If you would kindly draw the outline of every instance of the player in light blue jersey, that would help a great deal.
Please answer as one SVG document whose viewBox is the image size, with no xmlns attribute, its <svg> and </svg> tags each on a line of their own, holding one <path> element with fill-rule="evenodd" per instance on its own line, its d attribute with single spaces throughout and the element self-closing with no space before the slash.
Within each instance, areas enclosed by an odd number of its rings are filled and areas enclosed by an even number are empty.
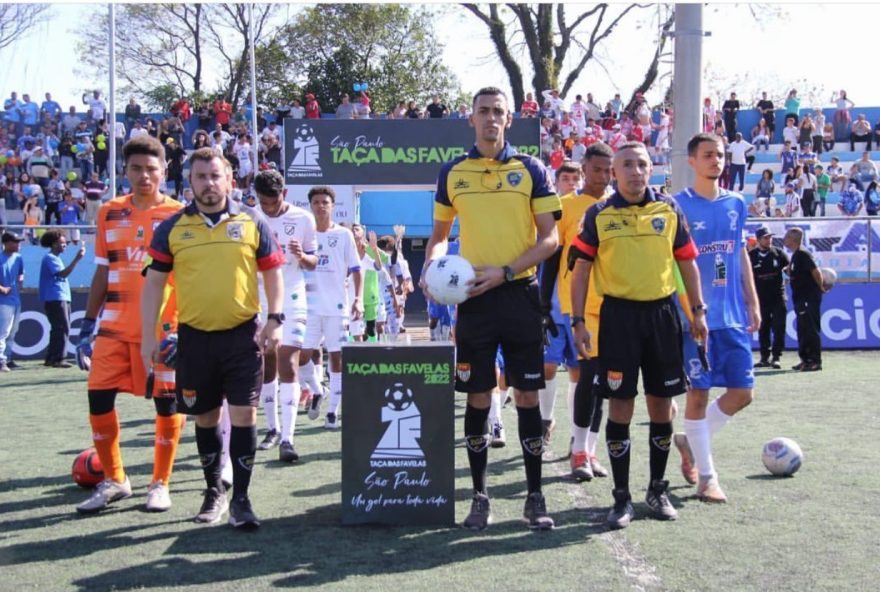
<svg viewBox="0 0 880 592">
<path fill-rule="evenodd" d="M 684 214 L 699 252 L 697 259 L 705 303 L 708 308 L 706 316 L 709 332 L 708 343 L 698 344 L 684 331 L 684 358 L 690 382 L 684 421 L 684 434 L 675 434 L 673 440 L 682 455 L 682 472 L 689 483 L 698 483 L 697 496 L 704 501 L 722 503 L 727 499 L 718 482 L 711 451 L 711 439 L 732 417 L 752 401 L 754 381 L 750 334 L 760 326 L 759 306 L 749 258 L 745 246 L 744 223 L 748 212 L 742 195 L 721 189 L 719 181 L 724 165 L 724 146 L 720 136 L 700 133 L 688 142 L 688 161 L 695 173 L 695 184 L 674 197 Z M 709 389 L 714 386 L 727 387 L 723 394 L 709 404 Z M 687 322 L 695 312 L 685 300 L 682 307 Z"/>
</svg>

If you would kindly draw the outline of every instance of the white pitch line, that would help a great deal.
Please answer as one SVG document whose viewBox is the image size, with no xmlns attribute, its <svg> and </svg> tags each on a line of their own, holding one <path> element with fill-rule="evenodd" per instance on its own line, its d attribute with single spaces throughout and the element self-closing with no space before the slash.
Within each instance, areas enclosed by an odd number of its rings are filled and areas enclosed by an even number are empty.
<svg viewBox="0 0 880 592">
<path fill-rule="evenodd" d="M 623 531 L 612 531 L 608 530 L 598 535 L 599 539 L 608 549 L 613 558 L 620 564 L 627 579 L 633 590 L 640 592 L 652 592 L 665 590 L 662 580 L 656 573 L 656 567 L 649 563 L 637 544 L 629 541 Z M 574 502 L 575 507 L 584 510 L 591 522 L 604 522 L 607 513 L 605 509 L 598 508 L 600 504 L 596 497 L 588 493 L 581 483 L 572 480 L 566 490 Z M 544 467 L 552 466 L 557 475 L 564 477 L 569 475 L 564 463 L 554 462 L 559 458 L 551 451 L 550 455 L 545 454 Z M 590 483 L 606 481 L 610 483 L 611 476 L 605 479 L 595 477 Z M 552 461 L 550 466 L 547 461 Z"/>
</svg>

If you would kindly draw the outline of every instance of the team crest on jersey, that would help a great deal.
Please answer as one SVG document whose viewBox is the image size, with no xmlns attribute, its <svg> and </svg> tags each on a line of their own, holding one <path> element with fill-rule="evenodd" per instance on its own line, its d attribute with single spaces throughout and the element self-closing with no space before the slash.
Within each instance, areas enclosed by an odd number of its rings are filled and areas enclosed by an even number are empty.
<svg viewBox="0 0 880 592">
<path fill-rule="evenodd" d="M 523 173 L 519 172 L 509 172 L 507 175 L 507 180 L 510 185 L 514 187 L 518 186 L 522 181 L 523 177 Z"/>
<path fill-rule="evenodd" d="M 290 236 L 292 236 L 295 232 L 296 228 L 296 224 L 284 224 L 284 231 L 285 235 Z"/>
<path fill-rule="evenodd" d="M 187 407 L 192 408 L 196 404 L 197 396 L 197 391 L 189 389 L 182 389 L 182 398 L 184 403 Z"/>
<path fill-rule="evenodd" d="M 329 237 L 328 240 L 328 246 L 331 248 L 335 248 L 338 242 L 338 238 L 336 237 Z"/>
<path fill-rule="evenodd" d="M 139 226 L 136 232 L 136 239 L 143 239 L 145 235 L 145 232 L 143 226 Z"/>
<path fill-rule="evenodd" d="M 471 373 L 471 368 L 470 364 L 464 363 L 459 363 L 456 367 L 456 374 L 462 382 L 466 382 L 469 380 Z"/>
<path fill-rule="evenodd" d="M 666 221 L 661 217 L 657 217 L 652 219 L 651 223 L 652 227 L 657 234 L 661 234 L 665 229 L 666 225 Z"/>
<path fill-rule="evenodd" d="M 738 216 L 738 212 L 733 210 L 729 210 L 727 214 L 730 220 L 730 225 L 729 229 L 733 231 L 737 229 Z"/>
<path fill-rule="evenodd" d="M 623 377 L 623 373 L 610 370 L 607 373 L 607 383 L 611 391 L 617 391 L 622 384 Z"/>
<path fill-rule="evenodd" d="M 463 179 L 459 178 L 456 182 L 454 186 L 454 189 L 458 190 L 465 189 L 470 187 L 469 183 Z"/>
<path fill-rule="evenodd" d="M 242 223 L 229 223 L 226 230 L 227 238 L 231 240 L 235 240 L 237 241 L 242 240 L 243 234 L 243 227 Z"/>
</svg>

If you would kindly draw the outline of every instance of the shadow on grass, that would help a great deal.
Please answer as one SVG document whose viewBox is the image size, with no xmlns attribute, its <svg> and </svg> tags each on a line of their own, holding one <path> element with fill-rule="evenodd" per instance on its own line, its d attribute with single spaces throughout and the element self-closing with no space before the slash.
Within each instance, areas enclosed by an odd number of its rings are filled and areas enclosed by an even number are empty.
<svg viewBox="0 0 880 592">
<path fill-rule="evenodd" d="M 767 481 L 780 481 L 789 479 L 794 477 L 794 475 L 783 476 L 781 475 L 779 476 L 766 473 L 759 473 L 746 476 L 745 478 L 750 480 Z"/>
<path fill-rule="evenodd" d="M 346 527 L 339 525 L 339 505 L 329 505 L 315 508 L 303 514 L 264 521 L 262 529 L 254 533 L 236 533 L 225 527 L 195 527 L 181 534 L 137 536 L 130 532 L 113 531 L 90 534 L 73 541 L 66 539 L 40 544 L 38 549 L 12 549 L 29 555 L 40 554 L 44 560 L 69 558 L 92 553 L 95 549 L 167 538 L 171 543 L 164 556 L 136 565 L 106 571 L 72 582 L 82 590 L 179 587 L 262 578 L 276 578 L 273 583 L 276 587 L 314 586 L 340 581 L 353 576 L 403 574 L 467 562 L 490 555 L 501 556 L 530 551 L 535 548 L 550 549 L 583 543 L 585 539 L 605 531 L 603 523 L 589 522 L 587 511 L 572 509 L 553 514 L 558 526 L 553 532 L 530 532 L 520 520 L 498 522 L 481 534 L 459 528 L 429 528 L 368 526 Z"/>
</svg>

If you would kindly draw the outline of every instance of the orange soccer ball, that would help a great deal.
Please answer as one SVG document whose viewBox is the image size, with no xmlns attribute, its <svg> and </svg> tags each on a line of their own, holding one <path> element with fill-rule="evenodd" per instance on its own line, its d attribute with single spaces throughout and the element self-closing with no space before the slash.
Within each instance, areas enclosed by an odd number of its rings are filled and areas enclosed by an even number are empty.
<svg viewBox="0 0 880 592">
<path fill-rule="evenodd" d="M 93 488 L 105 478 L 103 467 L 95 448 L 88 448 L 80 453 L 75 459 L 72 466 L 72 476 L 75 483 L 81 487 L 86 488 Z"/>
</svg>

